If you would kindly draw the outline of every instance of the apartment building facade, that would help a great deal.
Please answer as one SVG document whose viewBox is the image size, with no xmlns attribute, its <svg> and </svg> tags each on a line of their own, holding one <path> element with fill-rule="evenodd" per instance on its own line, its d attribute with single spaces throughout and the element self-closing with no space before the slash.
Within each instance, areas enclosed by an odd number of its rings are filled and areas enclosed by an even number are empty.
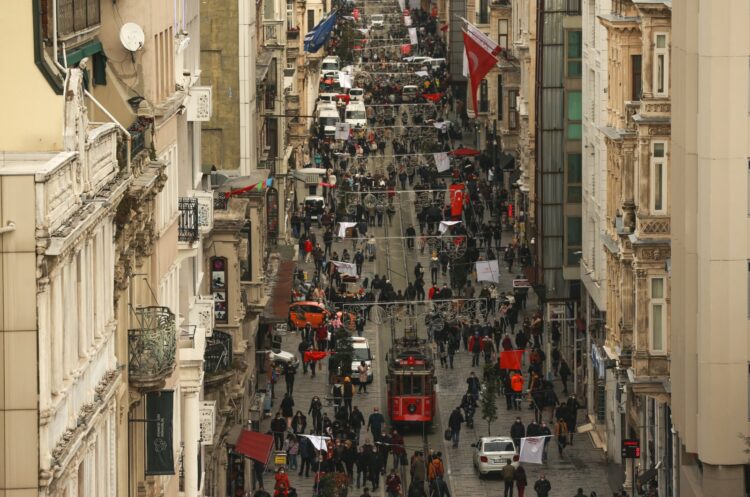
<svg viewBox="0 0 750 497">
<path fill-rule="evenodd" d="M 748 38 L 743 35 L 750 13 L 747 3 L 739 1 L 715 2 L 690 0 L 673 4 L 671 56 L 672 124 L 669 193 L 671 200 L 672 337 L 671 346 L 672 413 L 677 443 L 674 458 L 679 469 L 678 492 L 681 496 L 721 495 L 739 496 L 747 493 L 748 379 L 747 294 L 748 244 L 748 129 Z"/>
<path fill-rule="evenodd" d="M 604 435 L 609 460 L 619 463 L 622 439 L 638 439 L 643 444 L 639 464 L 643 471 L 655 468 L 660 494 L 676 495 L 672 456 L 674 449 L 670 403 L 670 289 L 669 266 L 672 204 L 668 192 L 672 162 L 670 158 L 671 114 L 670 58 L 671 48 L 671 2 L 613 1 L 611 10 L 597 16 L 607 33 L 607 122 L 603 129 L 606 157 L 606 202 L 602 242 L 606 255 L 606 312 L 604 343 L 592 353 L 598 358 L 594 373 L 599 386 L 604 379 Z M 630 474 L 626 464 L 626 483 L 636 476 Z"/>
</svg>

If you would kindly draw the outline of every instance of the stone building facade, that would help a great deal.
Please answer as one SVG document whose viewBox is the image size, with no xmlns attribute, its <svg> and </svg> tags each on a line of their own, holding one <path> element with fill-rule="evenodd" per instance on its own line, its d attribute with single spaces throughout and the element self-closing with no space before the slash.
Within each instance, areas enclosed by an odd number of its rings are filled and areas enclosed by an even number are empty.
<svg viewBox="0 0 750 497">
<path fill-rule="evenodd" d="M 674 495 L 673 448 L 670 402 L 670 275 L 667 268 L 670 255 L 670 199 L 667 193 L 670 168 L 670 92 L 669 69 L 671 18 L 671 2 L 613 1 L 611 12 L 599 15 L 599 20 L 608 32 L 608 58 L 607 125 L 604 129 L 607 159 L 606 229 L 602 240 L 607 253 L 606 337 L 603 350 L 615 367 L 606 372 L 606 445 L 610 459 L 620 463 L 619 450 L 621 440 L 634 438 L 642 441 L 641 468 L 650 468 L 661 462 L 658 477 L 660 495 Z M 633 478 L 627 469 L 626 482 Z"/>
</svg>

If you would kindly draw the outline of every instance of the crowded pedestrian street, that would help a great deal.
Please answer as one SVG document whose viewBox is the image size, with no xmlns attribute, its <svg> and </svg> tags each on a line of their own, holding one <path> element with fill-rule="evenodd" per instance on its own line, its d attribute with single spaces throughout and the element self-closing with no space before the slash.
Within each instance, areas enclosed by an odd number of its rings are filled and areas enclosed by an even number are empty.
<svg viewBox="0 0 750 497">
<path fill-rule="evenodd" d="M 436 19 L 422 9 L 401 9 L 396 1 L 339 4 L 336 24 L 322 64 L 318 114 L 335 116 L 315 123 L 304 161 L 311 172 L 322 171 L 318 185 L 298 185 L 298 203 L 290 218 L 296 264 L 289 322 L 276 331 L 282 350 L 295 355 L 299 364 L 276 363 L 269 377 L 274 400 L 267 397 L 261 429 L 275 435 L 274 454 L 287 454 L 264 468 L 257 462 L 255 476 L 281 496 L 293 488 L 297 495 L 324 495 L 326 475 L 338 474 L 351 495 L 422 496 L 490 496 L 534 491 L 538 495 L 605 495 L 611 492 L 605 460 L 587 432 L 575 428 L 587 424 L 587 407 L 575 397 L 571 367 L 561 358 L 559 333 L 543 334 L 542 312 L 522 273 L 529 260 L 529 248 L 520 241 L 509 174 L 494 165 L 486 154 L 463 144 L 472 137 L 461 102 L 452 96 Z M 398 345 L 408 345 L 425 356 L 406 358 L 431 369 L 434 406 L 422 421 L 392 420 L 402 384 L 395 382 Z M 480 475 L 478 451 L 499 437 L 511 443 L 508 465 Z M 363 33 L 347 61 L 332 54 L 352 33 Z M 522 454 L 521 439 L 540 440 L 537 464 L 532 449 Z M 322 320 L 298 308 L 323 303 Z M 408 45 L 410 27 L 418 42 Z M 410 394 L 427 394 L 413 386 Z M 496 390 L 486 401 L 484 390 Z"/>
</svg>

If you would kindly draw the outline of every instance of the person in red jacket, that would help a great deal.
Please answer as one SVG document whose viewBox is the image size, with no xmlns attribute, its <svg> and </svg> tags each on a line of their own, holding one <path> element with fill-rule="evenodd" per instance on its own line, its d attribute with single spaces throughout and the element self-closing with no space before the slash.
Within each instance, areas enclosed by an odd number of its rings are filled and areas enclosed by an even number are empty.
<svg viewBox="0 0 750 497">
<path fill-rule="evenodd" d="M 470 337 L 468 345 L 468 349 L 472 354 L 472 367 L 479 366 L 479 362 L 480 354 L 482 350 L 484 345 L 480 336 L 478 332 L 474 332 L 476 333 Z"/>
<path fill-rule="evenodd" d="M 305 261 L 307 263 L 309 263 L 313 249 L 313 245 L 310 239 L 306 239 L 304 243 Z"/>
<path fill-rule="evenodd" d="M 274 487 L 277 491 L 280 490 L 286 491 L 290 485 L 289 478 L 286 472 L 284 467 L 280 467 L 277 471 L 275 475 L 275 487 Z"/>
</svg>

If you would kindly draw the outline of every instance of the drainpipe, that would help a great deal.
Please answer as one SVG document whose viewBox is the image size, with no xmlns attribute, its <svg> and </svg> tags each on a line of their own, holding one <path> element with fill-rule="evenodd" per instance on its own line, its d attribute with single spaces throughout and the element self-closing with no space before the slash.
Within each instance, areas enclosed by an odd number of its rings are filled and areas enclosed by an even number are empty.
<svg viewBox="0 0 750 497">
<path fill-rule="evenodd" d="M 0 227 L 0 235 L 8 233 L 15 231 L 16 227 L 16 226 L 15 222 L 11 221 L 9 221 L 6 226 L 2 227 Z"/>
</svg>

